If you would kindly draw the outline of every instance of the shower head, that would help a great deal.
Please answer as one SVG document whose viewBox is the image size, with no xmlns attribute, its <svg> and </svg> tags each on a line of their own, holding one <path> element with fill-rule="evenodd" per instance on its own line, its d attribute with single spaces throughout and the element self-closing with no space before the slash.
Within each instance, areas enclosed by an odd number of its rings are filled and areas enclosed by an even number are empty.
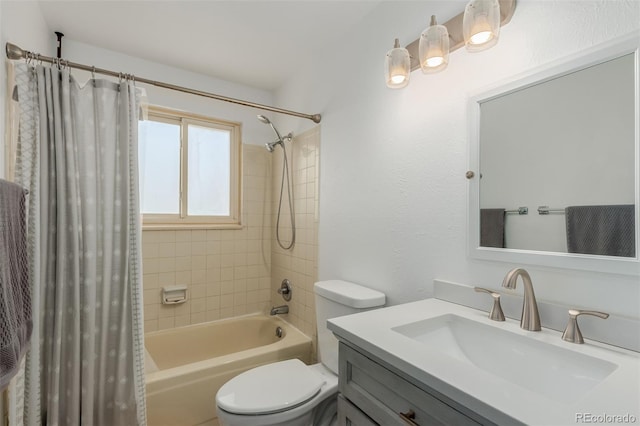
<svg viewBox="0 0 640 426">
<path fill-rule="evenodd" d="M 270 152 L 272 152 L 275 150 L 275 146 L 283 143 L 279 140 L 278 141 L 270 142 L 265 144 L 266 149 Z"/>
<path fill-rule="evenodd" d="M 263 115 L 257 115 L 258 121 L 259 119 L 262 123 L 270 125 L 273 130 L 276 134 L 278 138 L 278 142 L 282 142 L 282 138 L 281 136 L 273 124 L 268 118 Z M 272 149 L 266 148 L 271 152 L 273 151 L 273 147 Z M 275 142 L 273 145 L 275 146 Z"/>
</svg>

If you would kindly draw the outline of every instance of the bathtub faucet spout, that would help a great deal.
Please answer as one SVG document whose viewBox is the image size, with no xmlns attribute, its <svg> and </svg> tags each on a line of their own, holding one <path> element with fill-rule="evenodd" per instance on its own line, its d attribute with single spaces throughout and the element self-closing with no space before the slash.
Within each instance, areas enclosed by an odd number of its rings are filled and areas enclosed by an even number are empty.
<svg viewBox="0 0 640 426">
<path fill-rule="evenodd" d="M 288 305 L 281 305 L 283 306 L 272 307 L 271 312 L 270 310 L 270 315 L 282 314 L 286 314 L 289 312 L 289 308 Z"/>
</svg>

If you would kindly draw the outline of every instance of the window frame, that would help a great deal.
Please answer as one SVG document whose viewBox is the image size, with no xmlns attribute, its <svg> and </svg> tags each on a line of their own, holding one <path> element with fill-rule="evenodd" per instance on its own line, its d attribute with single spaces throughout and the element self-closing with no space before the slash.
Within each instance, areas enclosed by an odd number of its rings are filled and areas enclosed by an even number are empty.
<svg viewBox="0 0 640 426">
<path fill-rule="evenodd" d="M 229 121 L 178 110 L 155 106 L 149 106 L 147 118 L 143 121 L 155 121 L 180 126 L 180 151 L 179 214 L 143 214 L 141 205 L 142 230 L 185 229 L 242 229 L 241 217 L 242 199 L 242 158 L 241 123 Z M 228 131 L 230 136 L 230 161 L 229 216 L 188 216 L 188 151 L 189 147 L 188 134 L 188 125 L 193 125 L 217 130 Z"/>
</svg>

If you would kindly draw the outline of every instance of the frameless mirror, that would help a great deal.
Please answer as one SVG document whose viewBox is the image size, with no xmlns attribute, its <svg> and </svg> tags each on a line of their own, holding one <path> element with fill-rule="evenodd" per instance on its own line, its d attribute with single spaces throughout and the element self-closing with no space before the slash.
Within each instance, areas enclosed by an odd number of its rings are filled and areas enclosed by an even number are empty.
<svg viewBox="0 0 640 426">
<path fill-rule="evenodd" d="M 471 132 L 471 168 L 475 177 L 470 181 L 469 236 L 471 257 L 620 273 L 640 274 L 638 258 L 639 153 L 638 130 L 638 33 L 516 79 L 502 86 L 473 97 L 470 102 Z"/>
</svg>

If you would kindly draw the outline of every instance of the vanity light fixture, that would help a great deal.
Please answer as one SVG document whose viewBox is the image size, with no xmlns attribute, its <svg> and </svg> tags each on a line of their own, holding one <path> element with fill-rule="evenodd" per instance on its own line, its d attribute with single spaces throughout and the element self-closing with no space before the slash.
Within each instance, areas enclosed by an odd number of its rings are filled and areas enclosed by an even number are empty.
<svg viewBox="0 0 640 426">
<path fill-rule="evenodd" d="M 500 27 L 509 23 L 515 10 L 516 0 L 471 0 L 463 12 L 441 25 L 437 24 L 433 15 L 431 25 L 422 33 L 420 38 L 407 45 L 405 49 L 401 48 L 397 39 L 394 48 L 387 53 L 385 61 L 385 77 L 388 88 L 402 88 L 407 86 L 409 82 L 410 72 L 420 68 L 426 73 L 432 73 L 440 71 L 446 68 L 448 64 L 448 54 L 464 46 L 470 51 L 474 52 L 487 49 L 496 44 L 498 40 Z M 408 56 L 410 63 L 408 72 L 404 66 Z M 447 37 L 441 37 L 446 30 Z M 446 43 L 441 38 L 446 38 Z M 445 48 L 448 43 L 448 49 Z"/>
<path fill-rule="evenodd" d="M 419 49 L 420 67 L 424 73 L 435 73 L 443 70 L 448 66 L 449 52 L 449 34 L 447 28 L 443 25 L 437 25 L 435 14 L 431 18 L 430 26 L 422 32 L 419 43 Z"/>
<path fill-rule="evenodd" d="M 470 52 L 475 52 L 485 50 L 495 45 L 498 41 L 500 28 L 500 6 L 498 0 L 473 0 L 468 3 L 465 9 L 463 20 L 463 32 L 466 49 Z"/>
<path fill-rule="evenodd" d="M 409 82 L 411 70 L 411 61 L 409 53 L 407 49 L 400 46 L 399 39 L 395 38 L 395 43 L 393 48 L 387 52 L 385 60 L 385 75 L 386 83 L 389 88 L 397 89 L 402 88 L 407 86 Z"/>
</svg>

